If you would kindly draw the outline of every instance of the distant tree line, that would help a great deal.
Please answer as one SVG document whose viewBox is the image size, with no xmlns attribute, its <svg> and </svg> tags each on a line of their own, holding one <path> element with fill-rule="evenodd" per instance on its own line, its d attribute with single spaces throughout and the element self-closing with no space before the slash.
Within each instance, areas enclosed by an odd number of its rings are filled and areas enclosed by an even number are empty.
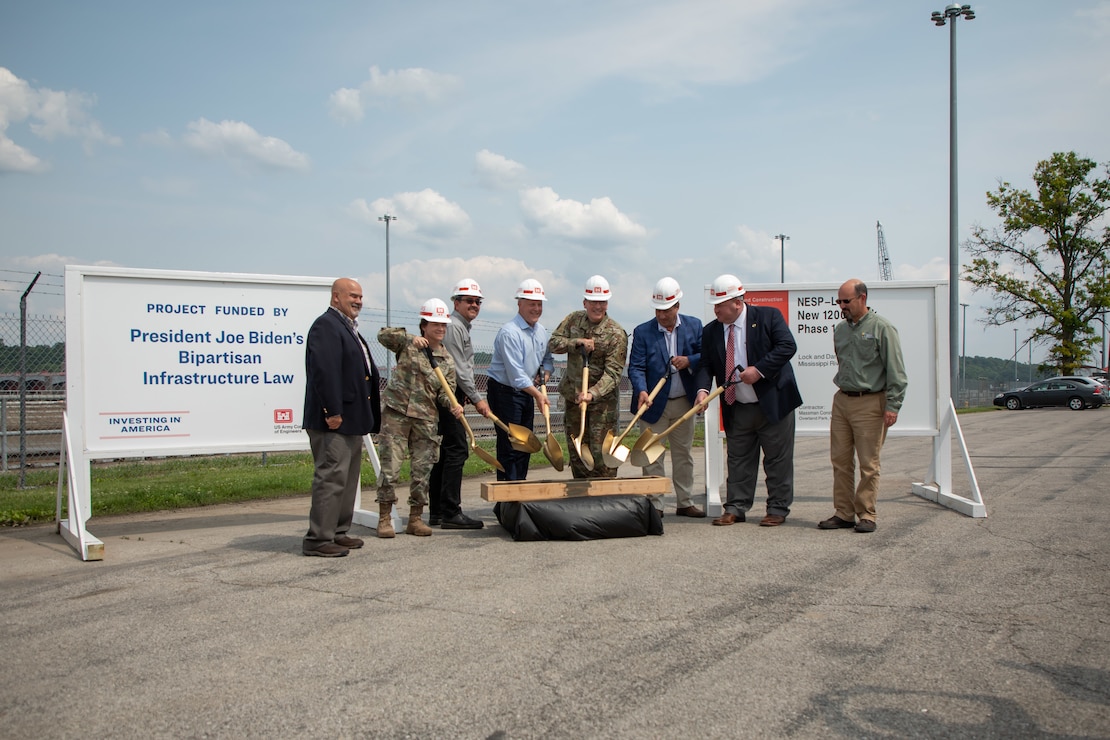
<svg viewBox="0 0 1110 740">
<path fill-rule="evenodd" d="M 1017 379 L 1017 385 L 1023 385 L 1033 381 L 1058 375 L 1056 369 L 1018 362 L 1015 370 L 1015 362 L 1011 360 L 989 357 L 974 356 L 964 358 L 967 369 L 961 368 L 961 378 L 965 380 L 966 388 L 975 389 L 988 385 L 992 388 L 1013 388 Z"/>
<path fill-rule="evenodd" d="M 60 373 L 64 371 L 65 359 L 65 347 L 64 342 L 59 342 L 52 345 L 28 345 L 26 349 L 26 372 L 31 373 Z M 0 339 L 0 373 L 18 373 L 20 369 L 20 349 L 18 345 L 7 345 Z"/>
</svg>

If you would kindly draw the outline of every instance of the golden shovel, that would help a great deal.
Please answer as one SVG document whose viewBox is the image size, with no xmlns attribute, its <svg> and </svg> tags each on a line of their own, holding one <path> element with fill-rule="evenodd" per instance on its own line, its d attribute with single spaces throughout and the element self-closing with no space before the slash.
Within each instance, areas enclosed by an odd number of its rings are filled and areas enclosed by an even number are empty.
<svg viewBox="0 0 1110 740">
<path fill-rule="evenodd" d="M 645 467 L 657 461 L 667 449 L 662 445 L 662 440 L 687 420 L 693 417 L 699 411 L 700 406 L 696 405 L 657 436 L 648 430 L 641 435 L 631 452 L 631 457 L 633 464 L 639 467 Z M 703 405 L 707 407 L 709 402 L 725 391 L 725 387 L 719 386 L 704 399 Z"/>
<path fill-rule="evenodd" d="M 464 415 L 459 417 L 469 438 L 471 451 L 479 456 L 482 460 L 496 468 L 498 471 L 505 472 L 502 464 L 490 453 L 477 445 L 474 434 Z M 453 405 L 459 405 L 442 371 L 435 360 L 430 348 L 425 348 L 425 352 L 438 379 L 444 391 Z"/>
<path fill-rule="evenodd" d="M 594 462 L 588 442 L 583 446 L 588 402 L 582 401 L 580 405 L 580 429 L 577 437 L 571 435 L 570 441 L 581 460 L 585 465 L 587 469 L 593 469 Z M 581 394 L 585 394 L 589 386 L 589 367 L 588 360 L 589 354 L 583 346 L 579 345 L 583 360 Z"/>
<path fill-rule="evenodd" d="M 663 376 L 648 396 L 648 404 L 641 404 L 630 423 L 618 437 L 614 438 L 611 430 L 607 432 L 603 444 L 603 458 L 607 466 L 614 468 L 618 467 L 628 460 L 630 449 L 621 443 L 648 408 L 650 404 L 665 384 L 669 376 Z"/>
<path fill-rule="evenodd" d="M 562 449 L 557 439 L 552 436 L 550 425 L 550 417 L 548 404 L 544 404 L 543 409 L 543 413 L 546 429 L 546 436 L 544 442 L 543 450 L 545 455 L 556 471 L 562 471 L 564 467 L 564 459 Z M 547 396 L 546 382 L 540 385 L 542 395 L 546 400 Z"/>
<path fill-rule="evenodd" d="M 532 431 L 521 425 L 513 423 L 506 424 L 491 412 L 487 416 L 508 435 L 511 446 L 517 451 L 531 454 L 540 451 L 542 445 Z"/>
</svg>

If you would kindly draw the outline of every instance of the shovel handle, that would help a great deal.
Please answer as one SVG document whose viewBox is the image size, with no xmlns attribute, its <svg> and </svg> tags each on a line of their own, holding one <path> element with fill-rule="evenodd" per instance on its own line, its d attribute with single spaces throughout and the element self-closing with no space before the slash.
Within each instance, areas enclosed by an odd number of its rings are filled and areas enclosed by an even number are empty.
<svg viewBox="0 0 1110 740">
<path fill-rule="evenodd" d="M 443 390 L 454 407 L 459 405 L 455 396 L 441 369 L 439 367 L 430 347 L 425 347 L 424 351 L 430 363 L 432 368 L 438 379 Z M 473 432 L 466 419 L 464 414 L 458 418 L 462 423 L 471 441 L 472 446 L 476 444 Z"/>
<path fill-rule="evenodd" d="M 648 408 L 647 404 L 641 404 L 630 423 L 613 442 L 612 449 L 615 449 L 623 440 L 635 425 Z M 648 401 L 652 402 L 666 382 L 668 376 L 663 376 L 649 394 Z"/>
<path fill-rule="evenodd" d="M 513 435 L 509 427 L 498 417 L 491 411 L 487 417 L 492 421 L 500 428 L 505 432 L 511 436 Z"/>
<path fill-rule="evenodd" d="M 542 406 L 542 413 L 545 420 L 546 432 L 547 435 L 551 435 L 550 426 L 549 404 L 545 403 Z M 540 385 L 540 391 L 544 399 L 547 399 L 548 393 L 547 395 L 546 381 Z"/>
<path fill-rule="evenodd" d="M 698 410 L 696 406 L 684 414 L 655 438 L 654 437 L 653 443 L 667 436 L 683 423 L 694 416 Z M 704 402 L 707 405 L 712 400 L 724 392 L 725 386 L 719 386 L 707 396 Z"/>
</svg>

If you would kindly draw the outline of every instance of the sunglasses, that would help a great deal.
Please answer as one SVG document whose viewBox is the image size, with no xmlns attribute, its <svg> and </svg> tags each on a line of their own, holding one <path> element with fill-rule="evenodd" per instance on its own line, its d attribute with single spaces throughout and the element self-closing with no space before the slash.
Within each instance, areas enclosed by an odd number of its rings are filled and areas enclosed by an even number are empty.
<svg viewBox="0 0 1110 740">
<path fill-rule="evenodd" d="M 480 306 L 482 303 L 482 299 L 470 297 L 460 298 L 459 300 L 466 303 L 470 305 L 476 305 Z"/>
<path fill-rule="evenodd" d="M 835 303 L 842 306 L 847 305 L 857 298 L 852 298 L 850 299 L 835 299 Z"/>
</svg>

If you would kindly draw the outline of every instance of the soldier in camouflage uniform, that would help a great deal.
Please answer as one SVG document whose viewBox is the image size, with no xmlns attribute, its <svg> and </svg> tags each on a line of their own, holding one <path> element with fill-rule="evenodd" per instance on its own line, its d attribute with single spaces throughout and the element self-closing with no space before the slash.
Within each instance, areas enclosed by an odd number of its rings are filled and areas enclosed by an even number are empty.
<svg viewBox="0 0 1110 740">
<path fill-rule="evenodd" d="M 410 511 L 405 533 L 421 536 L 432 535 L 432 529 L 420 519 L 426 504 L 430 472 L 438 459 L 440 442 L 437 404 L 450 409 L 456 418 L 462 415 L 462 407 L 452 402 L 438 380 L 425 351 L 430 349 L 451 388 L 456 382 L 453 362 L 442 344 L 450 314 L 446 304 L 438 299 L 429 299 L 421 308 L 420 337 L 409 335 L 403 327 L 385 327 L 378 332 L 378 342 L 397 356 L 397 364 L 382 396 L 383 418 L 379 436 L 381 475 L 376 499 L 379 505 L 378 537 L 395 537 L 391 521 L 392 508 L 397 499 L 394 488 L 407 447 L 410 454 L 411 478 L 408 501 Z"/>
<path fill-rule="evenodd" d="M 565 405 L 565 431 L 569 439 L 578 435 L 581 421 L 580 402 L 587 401 L 586 425 L 583 444 L 588 444 L 596 465 L 589 470 L 572 445 L 568 445 L 573 478 L 616 478 L 617 469 L 605 466 L 602 445 L 606 433 L 616 427 L 619 421 L 619 386 L 626 362 L 628 341 L 627 335 L 621 326 L 607 315 L 610 286 L 602 276 L 593 276 L 587 280 L 583 302 L 584 310 L 571 312 L 551 335 L 549 349 L 554 354 L 567 354 L 567 368 L 558 388 Z M 583 394 L 581 389 L 583 360 L 580 348 L 585 348 L 589 354 L 589 385 Z"/>
</svg>

